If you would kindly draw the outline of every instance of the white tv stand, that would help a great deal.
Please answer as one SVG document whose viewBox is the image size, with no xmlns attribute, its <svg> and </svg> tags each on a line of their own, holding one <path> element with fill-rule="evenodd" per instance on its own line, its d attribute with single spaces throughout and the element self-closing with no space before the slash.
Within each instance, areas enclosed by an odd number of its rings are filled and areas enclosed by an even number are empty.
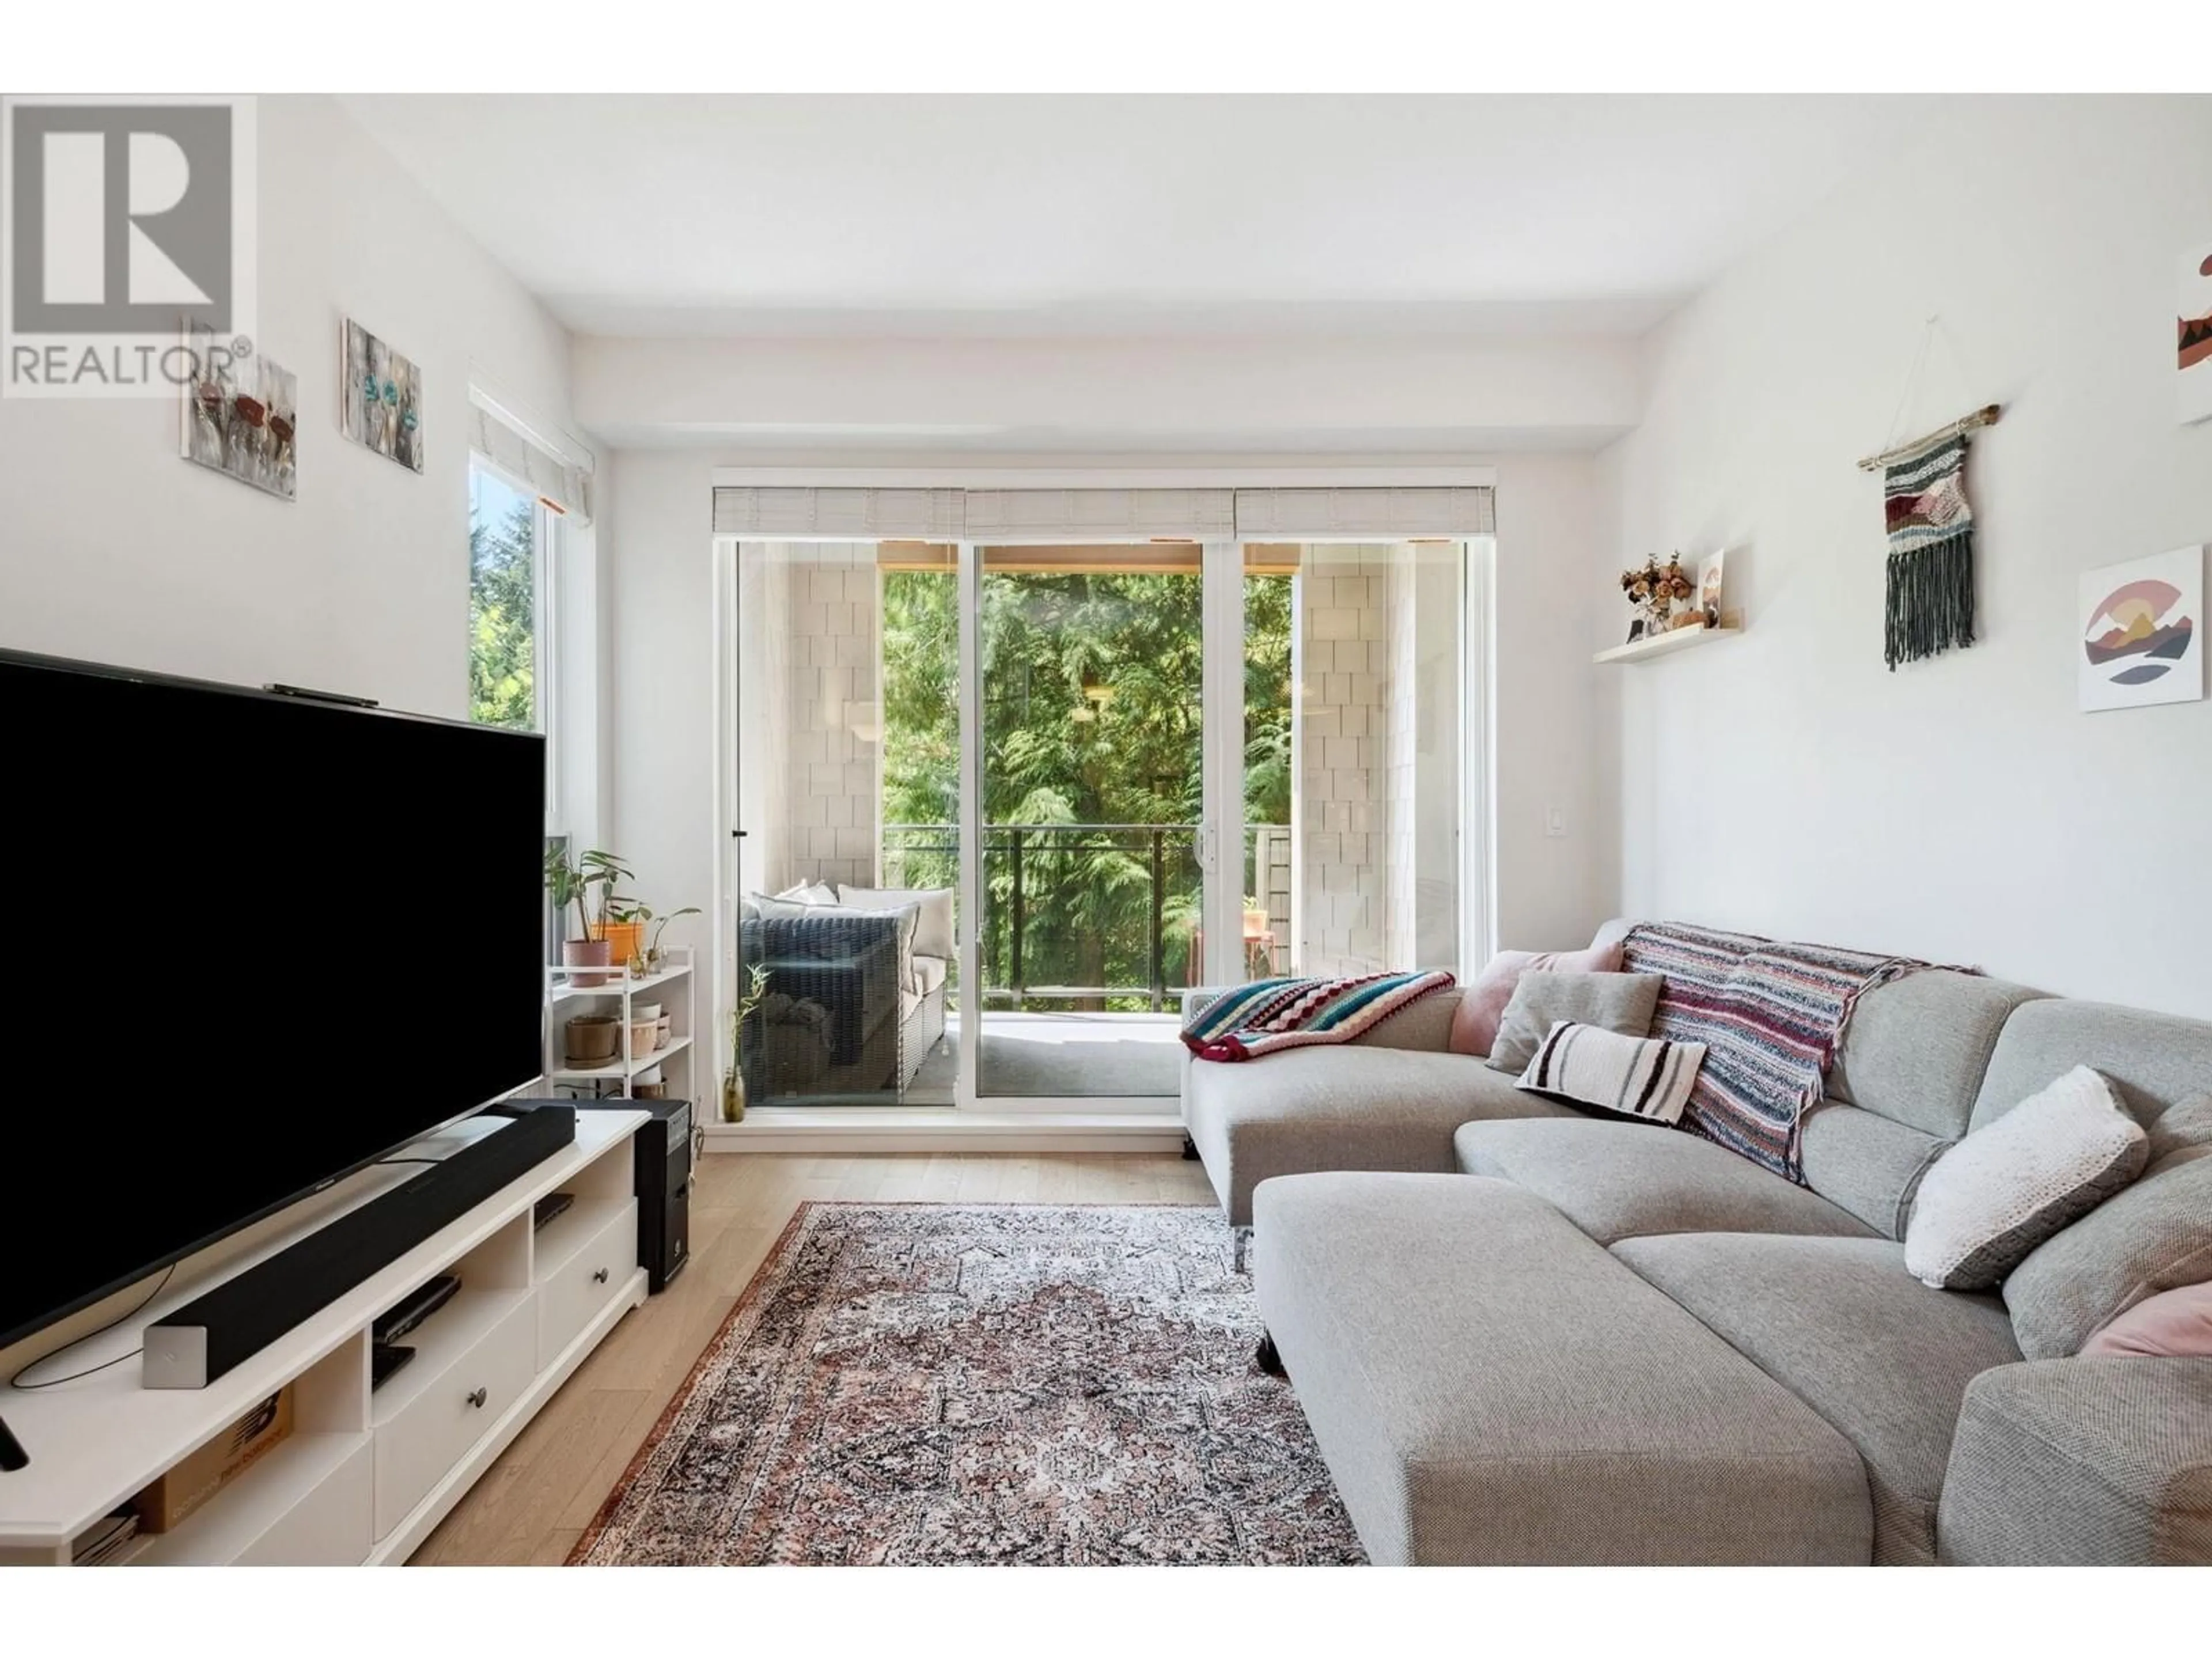
<svg viewBox="0 0 2212 1659">
<path fill-rule="evenodd" d="M 6 1392 L 0 1405 L 31 1461 L 25 1469 L 0 1474 L 0 1564 L 70 1564 L 74 1540 L 280 1387 L 295 1383 L 294 1432 L 168 1533 L 135 1539 L 123 1561 L 150 1565 L 339 1565 L 403 1563 L 626 1312 L 646 1300 L 648 1279 L 638 1262 L 631 1139 L 647 1115 L 635 1110 L 579 1110 L 575 1142 L 202 1390 L 143 1389 L 136 1360 L 47 1390 Z M 138 1346 L 143 1326 L 331 1220 L 327 1207 L 200 1279 L 173 1285 L 143 1313 L 57 1361 L 55 1370 L 77 1370 Z M 412 1362 L 371 1391 L 370 1324 L 425 1280 L 450 1271 L 463 1287 L 403 1340 L 417 1351 Z M 408 1156 L 438 1158 L 507 1121 L 478 1117 L 405 1149 Z M 366 1201 L 420 1170 L 405 1165 L 371 1171 L 342 1209 Z M 575 1201 L 540 1231 L 532 1226 L 535 1201 L 558 1190 Z"/>
</svg>

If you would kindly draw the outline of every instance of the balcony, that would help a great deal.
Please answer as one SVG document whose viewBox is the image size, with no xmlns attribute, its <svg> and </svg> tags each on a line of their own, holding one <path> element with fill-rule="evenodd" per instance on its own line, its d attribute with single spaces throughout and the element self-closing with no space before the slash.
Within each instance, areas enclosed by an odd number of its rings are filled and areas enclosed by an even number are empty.
<svg viewBox="0 0 2212 1659">
<path fill-rule="evenodd" d="M 981 996 L 958 1000 L 984 1013 L 1158 1014 L 1179 1012 L 1181 990 L 1200 981 L 1204 953 L 1196 824 L 997 823 L 983 826 Z M 1287 958 L 1291 935 L 1288 825 L 1248 826 L 1242 883 L 1248 896 L 1243 939 L 1246 971 L 1258 977 L 1279 969 Z M 947 824 L 892 824 L 883 827 L 882 880 L 895 888 L 958 885 L 958 827 Z"/>
</svg>

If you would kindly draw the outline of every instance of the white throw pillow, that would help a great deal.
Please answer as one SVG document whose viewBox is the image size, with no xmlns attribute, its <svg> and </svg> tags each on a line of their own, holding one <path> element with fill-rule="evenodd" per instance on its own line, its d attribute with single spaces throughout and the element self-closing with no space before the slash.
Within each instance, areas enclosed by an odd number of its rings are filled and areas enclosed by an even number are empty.
<svg viewBox="0 0 2212 1659">
<path fill-rule="evenodd" d="M 1624 1035 L 1597 1025 L 1560 1020 L 1554 1023 L 1517 1082 L 1518 1088 L 1609 1112 L 1671 1124 L 1680 1121 L 1707 1050 L 1706 1045 Z"/>
<path fill-rule="evenodd" d="M 838 902 L 836 893 L 828 884 L 799 882 L 772 896 L 784 902 L 812 906 L 833 906 Z"/>
<path fill-rule="evenodd" d="M 1904 1242 L 1907 1271 L 1932 1288 L 1966 1291 L 1993 1289 L 2036 1248 L 2136 1180 L 2148 1161 L 2148 1137 L 2120 1103 L 2107 1079 L 2087 1066 L 2077 1066 L 1945 1152 L 1930 1169 L 1917 1191 Z"/>
<path fill-rule="evenodd" d="M 910 947 L 915 954 L 949 960 L 955 956 L 954 893 L 952 889 L 880 890 L 841 885 L 838 890 L 839 900 L 847 906 L 866 909 L 890 909 L 913 903 L 921 911 Z"/>
</svg>

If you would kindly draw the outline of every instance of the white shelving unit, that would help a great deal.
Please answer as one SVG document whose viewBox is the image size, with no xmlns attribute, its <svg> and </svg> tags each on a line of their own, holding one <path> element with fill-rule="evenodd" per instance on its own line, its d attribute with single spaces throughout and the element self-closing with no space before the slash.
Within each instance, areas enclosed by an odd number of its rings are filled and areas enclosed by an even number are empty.
<svg viewBox="0 0 2212 1659">
<path fill-rule="evenodd" d="M 1639 663 L 1722 639 L 1737 636 L 1743 631 L 1740 611 L 1723 612 L 1717 625 L 1699 625 L 1673 629 L 1597 653 L 1591 660 L 1599 665 Z"/>
<path fill-rule="evenodd" d="M 549 1017 L 546 1026 L 545 1079 L 554 1091 L 582 1098 L 636 1097 L 637 1085 L 646 1073 L 659 1067 L 668 1098 L 696 1100 L 694 1044 L 697 1032 L 696 952 L 678 947 L 667 951 L 667 963 L 656 971 L 640 975 L 620 965 L 604 969 L 549 968 Z M 568 1019 L 586 1012 L 613 1013 L 621 1020 L 622 1046 L 614 1058 L 603 1064 L 584 1067 L 569 1064 L 565 1053 L 565 1026 Z M 671 1016 L 671 1034 L 667 1043 L 645 1053 L 633 1052 L 629 1040 L 632 1008 L 640 1002 L 659 1004 Z M 599 983 L 577 983 L 596 978 Z"/>
<path fill-rule="evenodd" d="M 404 1560 L 628 1310 L 647 1299 L 647 1273 L 638 1263 L 631 1139 L 646 1115 L 632 1110 L 579 1112 L 574 1142 L 209 1385 L 191 1390 L 143 1389 L 137 1363 L 120 1364 L 52 1389 L 9 1395 L 8 1420 L 30 1455 L 28 1467 L 0 1478 L 0 1565 L 70 1565 L 76 1539 L 280 1388 L 294 1389 L 294 1431 L 168 1532 L 134 1539 L 114 1565 L 373 1565 Z M 87 1343 L 80 1364 L 140 1346 L 145 1326 L 410 1176 L 411 1168 L 365 1171 L 344 1204 L 270 1234 L 256 1249 L 168 1287 L 142 1313 Z M 380 1388 L 371 1387 L 370 1333 L 375 1318 L 441 1273 L 457 1275 L 463 1288 L 404 1339 L 416 1356 Z M 501 1127 L 504 1120 L 477 1118 L 417 1143 L 409 1155 L 434 1158 Z M 532 1228 L 535 1201 L 555 1191 L 571 1194 L 571 1206 L 541 1230 Z"/>
</svg>

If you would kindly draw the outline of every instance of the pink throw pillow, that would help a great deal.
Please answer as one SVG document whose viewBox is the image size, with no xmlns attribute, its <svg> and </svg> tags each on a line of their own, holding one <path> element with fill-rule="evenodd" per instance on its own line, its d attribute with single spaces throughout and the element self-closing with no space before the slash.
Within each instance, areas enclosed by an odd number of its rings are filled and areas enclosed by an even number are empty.
<svg viewBox="0 0 2212 1659">
<path fill-rule="evenodd" d="M 2092 1337 L 2081 1352 L 2086 1356 L 2212 1357 L 2212 1282 L 2169 1290 L 2151 1297 L 2123 1312 Z"/>
<path fill-rule="evenodd" d="M 1464 990 L 1454 1016 L 1448 1044 L 1452 1053 L 1486 1057 L 1495 1043 L 1499 1022 L 1522 975 L 1529 972 L 1611 973 L 1620 972 L 1623 953 L 1617 941 L 1576 951 L 1553 952 L 1501 951 Z"/>
</svg>

